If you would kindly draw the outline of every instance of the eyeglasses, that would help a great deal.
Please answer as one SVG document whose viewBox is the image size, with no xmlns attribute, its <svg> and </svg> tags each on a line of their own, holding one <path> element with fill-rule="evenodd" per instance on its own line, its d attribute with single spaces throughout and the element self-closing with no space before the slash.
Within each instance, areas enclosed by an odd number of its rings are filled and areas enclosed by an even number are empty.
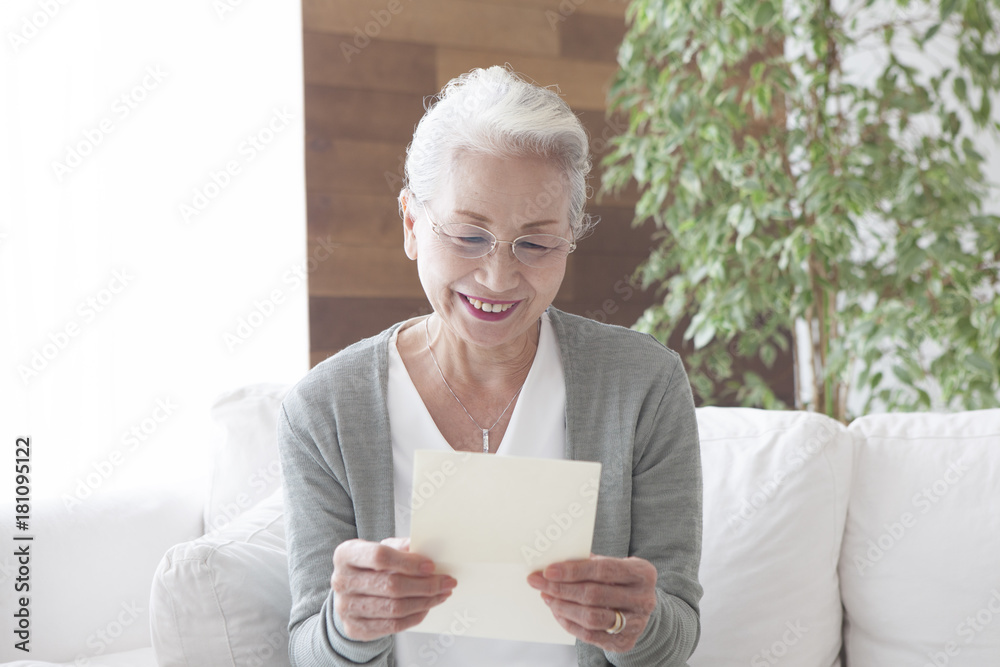
<svg viewBox="0 0 1000 667">
<path fill-rule="evenodd" d="M 558 265 L 576 248 L 576 243 L 555 235 L 545 234 L 530 234 L 519 237 L 512 241 L 499 240 L 493 233 L 476 225 L 461 223 L 438 224 L 428 215 L 432 229 L 438 237 L 444 247 L 453 254 L 468 259 L 482 258 L 493 253 L 498 245 L 502 243 L 511 245 L 513 254 L 521 263 L 534 268 L 548 268 Z M 425 204 L 424 210 L 430 212 Z"/>
</svg>

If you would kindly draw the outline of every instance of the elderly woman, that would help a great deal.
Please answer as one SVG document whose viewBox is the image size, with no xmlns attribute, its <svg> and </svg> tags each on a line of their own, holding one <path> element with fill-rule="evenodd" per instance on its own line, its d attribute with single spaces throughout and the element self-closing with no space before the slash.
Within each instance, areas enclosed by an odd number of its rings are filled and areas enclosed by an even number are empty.
<svg viewBox="0 0 1000 667">
<path fill-rule="evenodd" d="M 678 355 L 646 335 L 560 312 L 551 306 L 565 274 L 567 256 L 588 230 L 586 177 L 590 167 L 587 136 L 578 119 L 556 93 L 527 83 L 501 67 L 473 71 L 450 82 L 419 123 L 408 151 L 405 186 L 399 196 L 406 255 L 414 261 L 434 314 L 401 322 L 319 364 L 286 398 L 279 422 L 291 588 L 290 653 L 292 665 L 546 665 L 684 665 L 699 639 L 701 483 L 697 429 L 690 387 Z M 579 640 L 573 646 L 406 633 L 463 583 L 435 571 L 434 562 L 408 548 L 412 463 L 416 449 L 456 450 L 501 455 L 598 461 L 603 465 L 591 558 L 557 563 L 527 577 L 560 625 Z"/>
</svg>

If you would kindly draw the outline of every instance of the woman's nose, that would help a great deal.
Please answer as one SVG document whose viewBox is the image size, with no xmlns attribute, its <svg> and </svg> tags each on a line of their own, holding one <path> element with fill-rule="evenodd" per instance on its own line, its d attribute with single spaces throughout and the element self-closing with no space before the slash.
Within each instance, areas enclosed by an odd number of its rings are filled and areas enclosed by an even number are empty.
<svg viewBox="0 0 1000 667">
<path fill-rule="evenodd" d="M 482 273 L 480 283 L 495 293 L 500 294 L 517 286 L 521 267 L 521 263 L 514 254 L 512 242 L 499 241 L 490 253 L 483 258 Z"/>
</svg>

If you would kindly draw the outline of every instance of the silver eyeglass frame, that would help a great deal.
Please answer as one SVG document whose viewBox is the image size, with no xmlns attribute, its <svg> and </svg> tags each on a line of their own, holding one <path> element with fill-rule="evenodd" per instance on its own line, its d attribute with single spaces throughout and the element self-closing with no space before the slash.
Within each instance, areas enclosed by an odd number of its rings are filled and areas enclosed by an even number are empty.
<svg viewBox="0 0 1000 667">
<path fill-rule="evenodd" d="M 453 223 L 467 226 L 480 230 L 487 236 L 493 240 L 489 250 L 483 254 L 475 257 L 466 257 L 453 251 L 452 254 L 467 259 L 481 259 L 495 253 L 499 243 L 511 245 L 511 254 L 522 264 L 531 268 L 541 268 L 524 262 L 517 254 L 514 248 L 515 244 L 522 239 L 534 236 L 547 236 L 559 239 L 569 244 L 569 249 L 566 254 L 567 256 L 577 248 L 576 241 L 553 234 L 538 233 L 534 234 L 526 234 L 509 241 L 499 239 L 489 230 L 471 223 Z M 433 232 L 440 238 L 442 233 L 441 229 L 442 225 L 436 222 L 430 212 L 429 207 L 421 201 L 420 206 L 427 217 Z"/>
</svg>

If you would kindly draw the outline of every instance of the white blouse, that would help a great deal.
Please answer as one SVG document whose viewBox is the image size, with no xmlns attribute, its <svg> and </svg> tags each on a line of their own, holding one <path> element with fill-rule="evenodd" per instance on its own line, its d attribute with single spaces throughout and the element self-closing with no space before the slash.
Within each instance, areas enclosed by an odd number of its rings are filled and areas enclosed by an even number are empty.
<svg viewBox="0 0 1000 667">
<path fill-rule="evenodd" d="M 561 358 L 556 338 L 547 314 L 543 312 L 538 345 L 533 362 L 513 411 L 506 431 L 495 455 L 559 459 L 565 458 L 565 389 Z M 575 646 L 513 641 L 411 632 L 396 634 L 395 660 L 400 667 L 466 667 L 471 664 L 480 667 L 512 667 L 525 666 L 568 667 L 577 665 Z M 397 350 L 395 331 L 389 349 L 388 387 L 387 403 L 393 452 L 396 536 L 408 536 L 410 531 L 410 509 L 413 456 L 417 449 L 453 451 L 438 429 L 415 387 Z"/>
</svg>

